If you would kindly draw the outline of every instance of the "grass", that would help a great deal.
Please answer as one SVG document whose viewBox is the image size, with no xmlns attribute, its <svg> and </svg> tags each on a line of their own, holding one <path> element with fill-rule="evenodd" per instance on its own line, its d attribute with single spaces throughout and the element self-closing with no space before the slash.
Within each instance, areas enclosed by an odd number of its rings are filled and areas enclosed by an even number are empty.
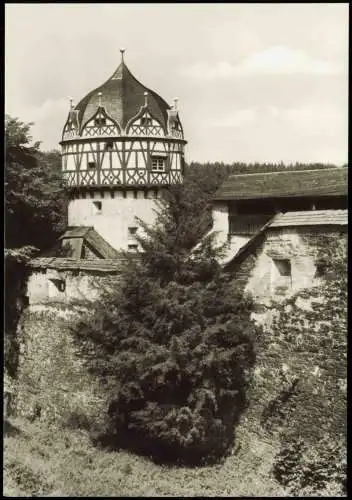
<svg viewBox="0 0 352 500">
<path fill-rule="evenodd" d="M 169 467 L 157 465 L 148 459 L 124 451 L 110 452 L 93 447 L 86 432 L 50 427 L 45 427 L 43 423 L 37 422 L 31 423 L 25 420 L 11 419 L 11 427 L 5 428 L 4 449 L 4 496 L 108 496 L 122 497 L 139 496 L 280 496 L 289 496 L 270 476 L 270 467 L 274 451 L 270 443 L 252 444 L 246 440 L 238 451 L 230 456 L 220 465 L 199 468 L 183 467 Z"/>
</svg>

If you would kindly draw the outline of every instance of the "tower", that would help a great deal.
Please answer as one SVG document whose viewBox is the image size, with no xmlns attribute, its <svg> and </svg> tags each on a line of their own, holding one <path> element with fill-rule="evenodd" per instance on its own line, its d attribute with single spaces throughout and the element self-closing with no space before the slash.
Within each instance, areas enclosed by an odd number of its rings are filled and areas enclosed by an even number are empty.
<svg viewBox="0 0 352 500">
<path fill-rule="evenodd" d="M 138 246 L 135 238 L 138 228 L 135 216 L 150 224 L 155 220 L 156 201 L 159 197 L 162 189 L 172 184 L 181 183 L 183 179 L 185 141 L 177 107 L 177 98 L 171 108 L 156 92 L 147 88 L 132 75 L 124 61 L 124 49 L 121 49 L 121 63 L 111 77 L 104 83 L 90 92 L 74 107 L 72 102 L 63 131 L 61 144 L 62 150 L 62 174 L 69 192 L 68 219 L 68 226 L 92 226 L 109 243 L 117 250 L 136 250 Z"/>
</svg>

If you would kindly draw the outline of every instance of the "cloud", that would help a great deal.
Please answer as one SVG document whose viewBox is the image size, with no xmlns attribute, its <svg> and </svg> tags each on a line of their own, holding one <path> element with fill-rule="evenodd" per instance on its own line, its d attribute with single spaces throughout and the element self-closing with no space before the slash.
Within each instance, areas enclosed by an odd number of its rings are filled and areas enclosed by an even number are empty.
<svg viewBox="0 0 352 500">
<path fill-rule="evenodd" d="M 343 72 L 343 68 L 331 61 L 312 58 L 306 51 L 299 49 L 294 49 L 284 46 L 274 46 L 256 53 L 248 57 L 238 64 L 234 65 L 226 61 L 223 61 L 213 65 L 202 63 L 198 63 L 183 69 L 183 73 L 194 78 L 219 79 L 233 78 L 250 75 L 291 75 L 302 74 L 325 75 L 335 74 Z"/>
<path fill-rule="evenodd" d="M 243 109 L 236 110 L 229 114 L 213 122 L 211 126 L 218 127 L 241 127 L 252 124 L 256 118 L 256 113 L 255 109 L 251 108 Z"/>
<path fill-rule="evenodd" d="M 57 100 L 47 99 L 38 106 L 32 105 L 23 106 L 19 103 L 15 106 L 7 105 L 6 113 L 13 117 L 17 117 L 22 121 L 26 123 L 31 122 L 35 122 L 31 129 L 31 134 L 34 140 L 38 140 L 42 142 L 42 149 L 58 148 L 61 138 L 61 134 L 67 118 L 69 109 L 69 100 L 67 98 Z"/>
</svg>

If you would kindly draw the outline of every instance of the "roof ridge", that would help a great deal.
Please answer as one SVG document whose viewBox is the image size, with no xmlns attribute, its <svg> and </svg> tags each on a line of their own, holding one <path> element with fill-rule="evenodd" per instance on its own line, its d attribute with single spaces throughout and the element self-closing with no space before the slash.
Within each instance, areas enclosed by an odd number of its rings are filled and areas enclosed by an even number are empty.
<svg viewBox="0 0 352 500">
<path fill-rule="evenodd" d="M 274 171 L 266 172 L 244 173 L 239 174 L 233 173 L 228 176 L 231 177 L 248 176 L 257 175 L 262 175 L 277 174 L 296 173 L 309 172 L 326 171 L 330 171 L 340 169 L 344 169 L 344 168 L 348 169 L 348 167 L 331 167 L 327 168 L 308 169 L 294 170 L 290 170 Z"/>
</svg>

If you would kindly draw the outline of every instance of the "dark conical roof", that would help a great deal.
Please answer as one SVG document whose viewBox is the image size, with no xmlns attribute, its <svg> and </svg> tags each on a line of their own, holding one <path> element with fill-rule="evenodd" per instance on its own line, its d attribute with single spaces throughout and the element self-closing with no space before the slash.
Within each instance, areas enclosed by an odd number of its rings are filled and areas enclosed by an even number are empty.
<svg viewBox="0 0 352 500">
<path fill-rule="evenodd" d="M 167 110 L 171 108 L 160 96 L 140 83 L 131 73 L 122 59 L 121 64 L 107 81 L 86 95 L 74 108 L 79 111 L 79 121 L 81 126 L 96 113 L 100 101 L 108 115 L 118 123 L 121 128 L 125 128 L 129 120 L 139 112 L 145 101 L 144 93 L 148 91 L 148 108 L 150 112 L 161 124 L 165 129 L 167 122 Z M 98 96 L 101 92 L 101 97 Z"/>
</svg>

